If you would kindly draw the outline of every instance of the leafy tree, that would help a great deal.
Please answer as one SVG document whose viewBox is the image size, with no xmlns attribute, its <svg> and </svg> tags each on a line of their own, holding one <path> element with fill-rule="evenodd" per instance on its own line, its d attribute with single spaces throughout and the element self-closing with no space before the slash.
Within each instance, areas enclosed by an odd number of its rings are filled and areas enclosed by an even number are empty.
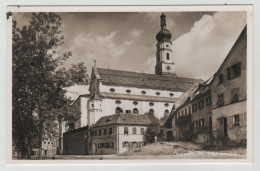
<svg viewBox="0 0 260 171">
<path fill-rule="evenodd" d="M 151 122 L 147 128 L 146 133 L 145 131 L 145 136 L 146 142 L 150 143 L 154 143 L 155 141 L 155 137 L 161 136 L 160 135 L 160 124 L 159 119 L 155 117 L 153 113 L 149 113 L 148 115 L 149 115 L 152 122 Z"/>
<path fill-rule="evenodd" d="M 42 159 L 42 135 L 49 134 L 55 135 L 55 122 L 63 120 L 77 120 L 79 115 L 79 114 L 70 107 L 71 101 L 65 97 L 66 90 L 64 88 L 72 86 L 75 84 L 80 84 L 84 85 L 88 84 L 88 76 L 86 72 L 87 70 L 83 63 L 72 65 L 70 69 L 63 68 L 62 65 L 68 58 L 72 56 L 72 52 L 63 52 L 62 46 L 64 43 L 64 38 L 61 27 L 62 23 L 61 17 L 54 13 L 32 13 L 30 24 L 21 28 L 17 27 L 17 22 L 13 20 L 12 37 L 12 71 L 13 76 L 12 83 L 12 118 L 13 140 L 14 145 L 19 149 L 22 158 L 29 156 L 31 147 L 38 143 L 39 151 L 39 158 Z M 35 139 L 35 134 L 40 135 Z"/>
</svg>

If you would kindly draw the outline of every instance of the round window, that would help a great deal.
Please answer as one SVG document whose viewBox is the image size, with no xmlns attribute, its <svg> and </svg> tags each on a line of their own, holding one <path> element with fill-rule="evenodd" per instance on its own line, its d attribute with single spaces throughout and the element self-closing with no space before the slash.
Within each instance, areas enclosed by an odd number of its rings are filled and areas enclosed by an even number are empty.
<svg viewBox="0 0 260 171">
<path fill-rule="evenodd" d="M 167 70 L 170 70 L 172 68 L 169 66 L 167 66 Z"/>
<path fill-rule="evenodd" d="M 114 93 L 112 92 L 115 92 L 115 90 L 116 89 L 112 88 L 111 87 L 110 92 Z"/>
<path fill-rule="evenodd" d="M 146 94 L 146 91 L 144 91 L 140 92 L 144 95 Z"/>
<path fill-rule="evenodd" d="M 172 93 L 169 94 L 171 98 L 172 97 L 175 95 Z"/>
<path fill-rule="evenodd" d="M 136 105 L 139 103 L 136 101 L 134 101 L 133 104 Z"/>
<path fill-rule="evenodd" d="M 170 105 L 167 103 L 165 103 L 164 106 L 167 107 Z"/>
<path fill-rule="evenodd" d="M 117 104 L 121 104 L 121 101 L 120 100 L 116 100 L 115 103 Z"/>
<path fill-rule="evenodd" d="M 127 93 L 131 93 L 131 90 L 127 89 L 126 91 Z"/>
<path fill-rule="evenodd" d="M 160 92 L 156 92 L 156 95 L 159 96 L 160 94 Z"/>
</svg>

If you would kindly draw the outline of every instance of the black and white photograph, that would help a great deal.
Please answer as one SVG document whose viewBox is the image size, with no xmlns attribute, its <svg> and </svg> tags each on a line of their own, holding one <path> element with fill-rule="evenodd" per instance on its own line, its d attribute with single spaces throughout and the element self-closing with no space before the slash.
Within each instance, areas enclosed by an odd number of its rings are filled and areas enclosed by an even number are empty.
<svg viewBox="0 0 260 171">
<path fill-rule="evenodd" d="M 77 7 L 35 8 L 31 7 L 11 8 L 8 16 L 10 41 L 9 46 L 10 99 L 7 131 L 9 134 L 7 155 L 11 163 L 29 161 L 36 164 L 40 161 L 53 162 L 66 160 L 72 163 L 77 159 L 81 162 L 104 161 L 164 161 L 171 162 L 193 160 L 202 161 L 206 159 L 214 162 L 233 161 L 242 163 L 252 161 L 252 67 L 252 8 L 245 6 L 225 8 L 217 7 L 163 7 L 157 6 L 149 7 L 93 7 L 83 8 Z"/>
</svg>

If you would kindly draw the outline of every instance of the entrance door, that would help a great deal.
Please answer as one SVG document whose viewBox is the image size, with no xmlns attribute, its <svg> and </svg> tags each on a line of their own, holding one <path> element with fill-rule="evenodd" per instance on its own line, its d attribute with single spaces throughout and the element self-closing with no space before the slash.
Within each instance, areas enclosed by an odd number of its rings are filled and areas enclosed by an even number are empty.
<svg viewBox="0 0 260 171">
<path fill-rule="evenodd" d="M 219 132 L 220 136 L 227 136 L 227 119 L 225 118 L 220 118 L 219 121 Z"/>
</svg>

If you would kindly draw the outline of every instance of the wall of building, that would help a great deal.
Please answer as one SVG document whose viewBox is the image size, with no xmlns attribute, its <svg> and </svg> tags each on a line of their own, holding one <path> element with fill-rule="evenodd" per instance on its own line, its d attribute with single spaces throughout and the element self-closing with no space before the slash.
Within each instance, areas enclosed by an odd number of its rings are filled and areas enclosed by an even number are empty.
<svg viewBox="0 0 260 171">
<path fill-rule="evenodd" d="M 88 145 L 87 141 L 88 135 L 88 127 L 84 127 L 68 132 L 64 133 L 63 136 L 63 154 L 67 155 L 71 155 L 75 154 L 79 155 L 83 155 L 88 153 Z"/>
<path fill-rule="evenodd" d="M 212 103 L 213 107 L 212 111 L 213 117 L 213 132 L 215 137 L 220 137 L 219 133 L 224 131 L 221 131 L 221 126 L 220 118 L 226 118 L 227 122 L 227 134 L 228 138 L 233 139 L 237 138 L 242 139 L 246 138 L 246 110 L 247 88 L 247 81 L 246 77 L 247 73 L 247 61 L 246 63 L 247 57 L 246 58 L 247 37 L 244 33 L 238 40 L 238 41 L 233 48 L 228 57 L 217 74 L 216 73 L 215 78 L 212 84 Z M 240 75 L 234 78 L 228 79 L 228 68 L 238 63 L 241 63 L 241 70 Z M 242 125 L 238 126 L 233 126 L 233 119 L 232 119 L 234 115 L 240 115 L 240 120 Z M 238 87 L 238 101 L 232 102 L 233 96 L 232 91 Z M 222 93 L 224 94 L 224 103 L 219 106 L 218 99 L 218 95 Z M 221 84 L 218 77 L 221 73 L 223 76 L 223 81 Z"/>
<path fill-rule="evenodd" d="M 150 103 L 152 103 L 148 101 L 144 101 L 124 100 L 118 100 L 122 103 L 118 104 L 116 103 L 117 99 L 102 99 L 102 101 L 100 101 L 101 106 L 97 104 L 97 106 L 100 106 L 100 110 L 91 110 L 91 106 L 90 105 L 89 115 L 90 125 L 93 124 L 99 119 L 104 116 L 105 116 L 117 113 L 116 112 L 116 108 L 120 107 L 123 111 L 123 113 L 126 113 L 126 110 L 130 110 L 132 114 L 133 113 L 133 109 L 137 108 L 139 114 L 143 114 L 148 113 L 150 109 L 153 109 L 156 117 L 160 118 L 164 116 L 166 109 L 170 113 L 173 103 L 161 102 L 152 102 L 154 106 L 150 106 Z M 137 103 L 135 106 L 134 102 L 138 102 Z"/>
<path fill-rule="evenodd" d="M 87 126 L 87 115 L 88 111 L 87 109 L 87 105 L 89 98 L 85 97 L 80 97 L 81 109 L 81 121 L 80 126 L 82 127 Z"/>
<path fill-rule="evenodd" d="M 226 118 L 227 120 L 227 136 L 232 140 L 245 140 L 247 137 L 246 131 L 247 131 L 246 125 L 247 119 L 247 106 L 246 101 L 241 101 L 241 102 L 230 105 L 226 105 L 226 106 L 220 108 L 216 108 L 212 110 L 213 116 L 212 122 L 213 126 L 213 135 L 216 137 L 220 136 L 219 135 L 219 128 L 218 123 L 220 118 Z M 239 126 L 234 126 L 234 117 L 235 115 L 239 115 L 239 122 L 240 122 Z"/>
<path fill-rule="evenodd" d="M 120 126 L 118 127 L 119 131 L 118 152 L 118 153 L 122 153 L 127 151 L 130 150 L 130 143 L 133 144 L 133 142 L 137 142 L 142 144 L 143 147 L 144 141 L 144 136 L 141 132 L 141 128 L 143 128 L 145 133 L 147 127 L 145 126 L 130 126 L 124 125 L 126 126 Z M 124 128 L 127 127 L 128 129 L 128 134 L 125 134 L 124 132 Z M 133 134 L 133 128 L 136 128 L 136 134 Z M 122 144 L 126 142 L 128 142 L 129 145 L 124 146 L 124 145 Z"/>
<path fill-rule="evenodd" d="M 96 128 L 94 127 L 90 129 L 89 149 L 89 154 L 116 154 L 117 152 L 117 145 L 118 143 L 117 138 L 117 134 L 118 130 L 116 125 L 109 125 L 111 126 L 96 127 Z M 114 143 L 112 148 L 110 144 L 110 146 L 106 146 L 107 143 Z M 107 131 L 106 135 L 104 135 L 104 129 L 108 130 Z M 112 128 L 112 134 L 109 133 L 109 129 Z M 99 135 L 99 131 L 101 130 L 101 135 Z"/>
<path fill-rule="evenodd" d="M 143 95 L 142 92 L 143 91 L 145 91 L 147 93 L 143 96 L 157 96 L 156 93 L 158 92 L 160 93 L 159 97 L 176 98 L 180 97 L 183 93 L 183 92 L 176 91 L 162 90 L 153 89 L 141 88 L 132 87 L 120 86 L 111 86 L 103 85 L 101 81 L 99 84 L 100 92 L 105 92 L 110 93 L 110 89 L 113 88 L 115 89 L 115 91 L 114 93 L 124 94 L 128 94 L 126 91 L 127 90 L 131 90 L 131 94 L 130 92 L 129 94 L 134 95 Z M 170 95 L 170 93 L 173 93 L 173 96 Z"/>
</svg>

